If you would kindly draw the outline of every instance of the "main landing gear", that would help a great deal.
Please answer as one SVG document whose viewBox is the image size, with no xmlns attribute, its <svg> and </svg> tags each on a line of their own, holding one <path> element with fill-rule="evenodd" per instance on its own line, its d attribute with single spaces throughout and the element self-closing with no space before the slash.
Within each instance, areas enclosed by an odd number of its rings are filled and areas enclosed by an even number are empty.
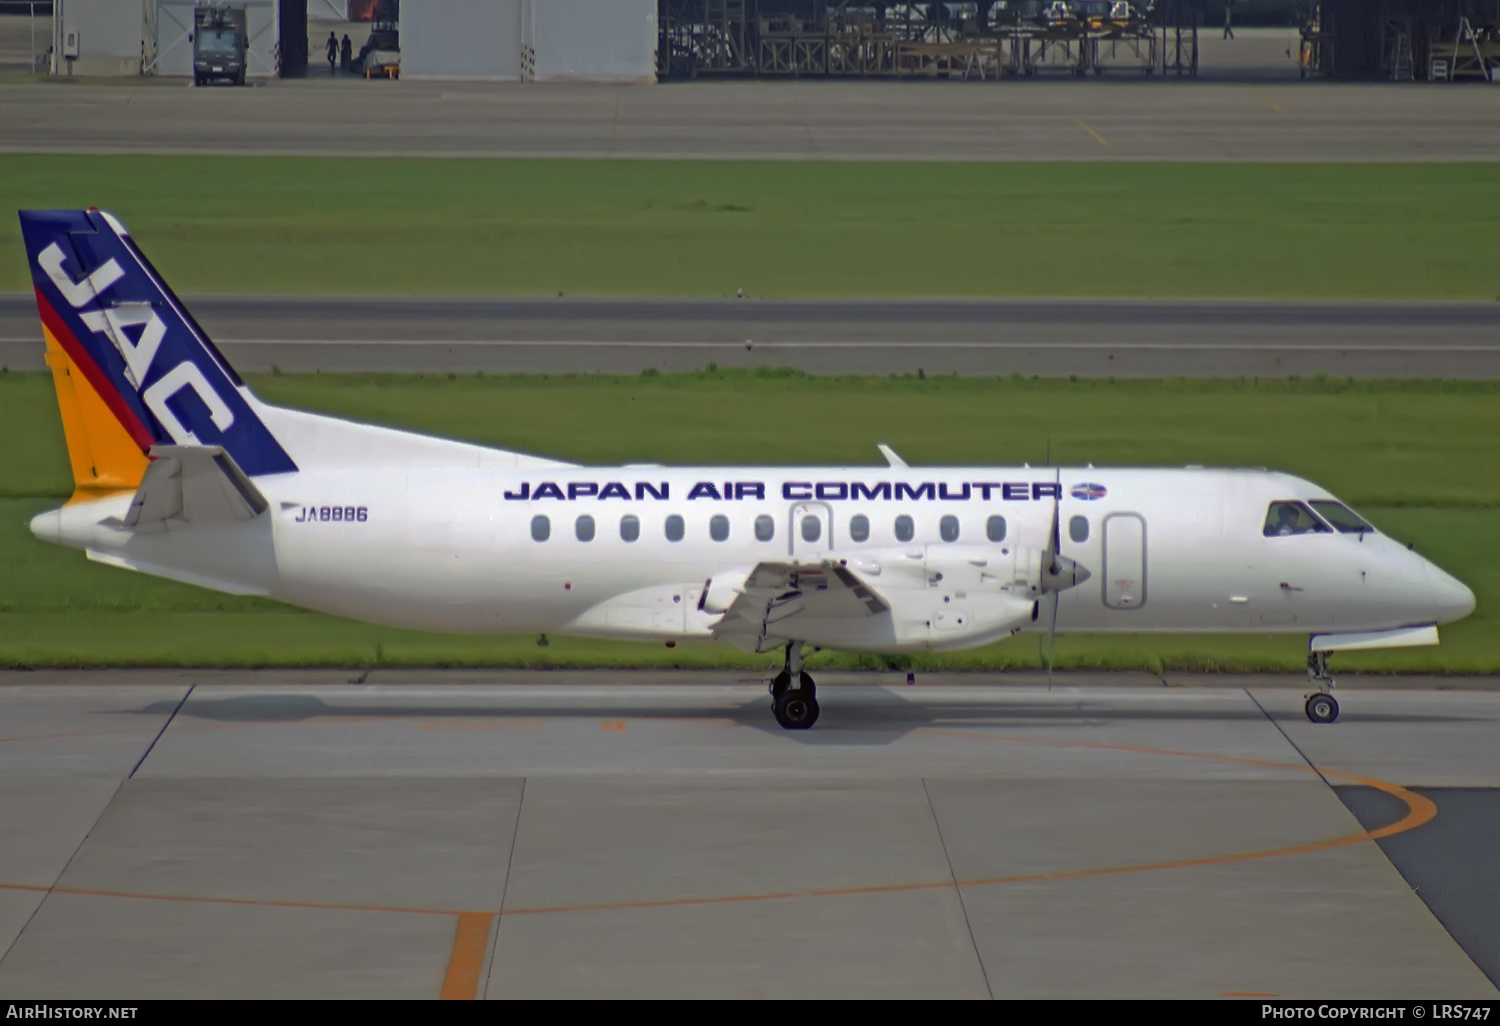
<svg viewBox="0 0 1500 1026">
<path fill-rule="evenodd" d="M 1328 669 L 1328 656 L 1326 652 L 1315 651 L 1310 653 L 1307 662 L 1308 677 L 1319 690 L 1308 697 L 1305 706 L 1305 713 L 1312 723 L 1332 723 L 1339 717 L 1339 704 L 1331 693 L 1335 683 Z"/>
<path fill-rule="evenodd" d="M 784 668 L 771 683 L 770 692 L 773 699 L 773 711 L 779 726 L 789 730 L 803 730 L 811 728 L 817 721 L 820 710 L 816 697 L 815 683 L 810 675 L 802 670 L 802 645 L 794 642 L 787 645 Z"/>
</svg>

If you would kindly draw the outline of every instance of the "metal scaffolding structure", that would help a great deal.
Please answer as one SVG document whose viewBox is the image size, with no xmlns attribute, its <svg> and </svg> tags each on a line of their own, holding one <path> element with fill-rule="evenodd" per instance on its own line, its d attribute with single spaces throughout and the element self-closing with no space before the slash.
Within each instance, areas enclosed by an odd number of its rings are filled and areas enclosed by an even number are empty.
<svg viewBox="0 0 1500 1026">
<path fill-rule="evenodd" d="M 710 76 L 992 79 L 1046 74 L 1101 75 L 1107 72 L 1191 76 L 1199 72 L 1199 33 L 1222 0 L 977 0 L 892 3 L 885 0 L 659 0 L 658 77 L 676 79 Z M 1446 81 L 1461 78 L 1500 78 L 1500 0 L 1302 0 L 1300 73 L 1341 78 Z"/>
<path fill-rule="evenodd" d="M 1379 79 L 1391 81 L 1453 81 L 1463 79 L 1500 81 L 1500 3 L 1495 0 L 1320 0 L 1310 6 L 1301 29 L 1301 73 L 1346 79 Z"/>
<path fill-rule="evenodd" d="M 777 77 L 948 77 L 985 79 L 1056 72 L 1080 75 L 1129 70 L 1146 75 L 1182 68 L 1182 64 L 1163 64 L 1165 24 L 1154 15 L 1153 0 L 1010 0 L 945 3 L 892 3 L 851 0 L 661 0 L 659 70 L 664 79 L 726 74 Z M 1165 0 L 1171 4 L 1198 0 Z"/>
</svg>

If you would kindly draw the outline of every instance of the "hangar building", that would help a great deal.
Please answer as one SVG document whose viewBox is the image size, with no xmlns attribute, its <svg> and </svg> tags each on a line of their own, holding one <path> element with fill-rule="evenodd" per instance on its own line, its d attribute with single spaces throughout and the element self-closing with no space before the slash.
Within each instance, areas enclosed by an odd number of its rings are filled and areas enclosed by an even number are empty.
<svg viewBox="0 0 1500 1026">
<path fill-rule="evenodd" d="M 1243 8 L 1265 0 L 936 0 L 894 3 L 883 0 L 403 0 L 258 0 L 53 0 L 53 73 L 63 75 L 190 74 L 192 10 L 205 2 L 245 9 L 250 44 L 247 62 L 250 77 L 297 77 L 306 73 L 308 16 L 350 20 L 375 8 L 399 21 L 401 77 L 422 79 L 639 82 L 716 76 L 997 78 L 1045 73 L 1197 74 L 1197 34 L 1221 23 L 1227 2 Z M 1302 73 L 1348 79 L 1500 81 L 1500 9 L 1494 0 L 1273 0 L 1298 11 Z"/>
</svg>

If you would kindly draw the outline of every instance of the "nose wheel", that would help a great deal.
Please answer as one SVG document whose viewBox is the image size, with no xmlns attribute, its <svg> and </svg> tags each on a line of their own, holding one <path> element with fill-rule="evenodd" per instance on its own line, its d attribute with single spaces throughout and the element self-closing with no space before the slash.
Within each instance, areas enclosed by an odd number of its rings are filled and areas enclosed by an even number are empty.
<svg viewBox="0 0 1500 1026">
<path fill-rule="evenodd" d="M 786 730 L 803 730 L 811 728 L 817 721 L 820 711 L 813 678 L 801 669 L 802 660 L 800 644 L 794 643 L 787 646 L 787 657 L 785 667 L 772 681 L 770 691 L 773 701 L 773 712 L 778 724 Z"/>
<path fill-rule="evenodd" d="M 1308 657 L 1307 670 L 1310 681 L 1320 690 L 1309 696 L 1305 704 L 1305 712 L 1309 720 L 1314 723 L 1332 723 L 1338 718 L 1340 710 L 1339 703 L 1331 693 L 1335 683 L 1328 669 L 1328 654 L 1324 652 L 1311 652 Z"/>
<path fill-rule="evenodd" d="M 1331 694 L 1317 693 L 1309 697 L 1305 705 L 1305 712 L 1310 721 L 1314 723 L 1333 723 L 1339 715 L 1339 705 L 1337 701 Z"/>
</svg>

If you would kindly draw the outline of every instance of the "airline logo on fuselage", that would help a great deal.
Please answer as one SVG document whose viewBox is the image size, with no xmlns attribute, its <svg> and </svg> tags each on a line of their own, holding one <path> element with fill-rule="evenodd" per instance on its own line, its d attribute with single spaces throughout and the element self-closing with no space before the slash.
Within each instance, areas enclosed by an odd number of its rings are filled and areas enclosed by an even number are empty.
<svg viewBox="0 0 1500 1026">
<path fill-rule="evenodd" d="M 977 498 L 982 501 L 1031 501 L 1062 498 L 1061 485 L 1054 481 L 1012 482 L 976 481 L 961 482 L 855 481 L 787 481 L 779 483 L 779 497 L 784 500 L 861 501 L 966 501 Z M 508 501 L 575 500 L 671 500 L 670 482 L 567 481 L 523 482 L 503 494 Z M 765 500 L 778 494 L 776 485 L 761 481 L 697 481 L 688 488 L 685 499 L 719 501 Z"/>
</svg>

